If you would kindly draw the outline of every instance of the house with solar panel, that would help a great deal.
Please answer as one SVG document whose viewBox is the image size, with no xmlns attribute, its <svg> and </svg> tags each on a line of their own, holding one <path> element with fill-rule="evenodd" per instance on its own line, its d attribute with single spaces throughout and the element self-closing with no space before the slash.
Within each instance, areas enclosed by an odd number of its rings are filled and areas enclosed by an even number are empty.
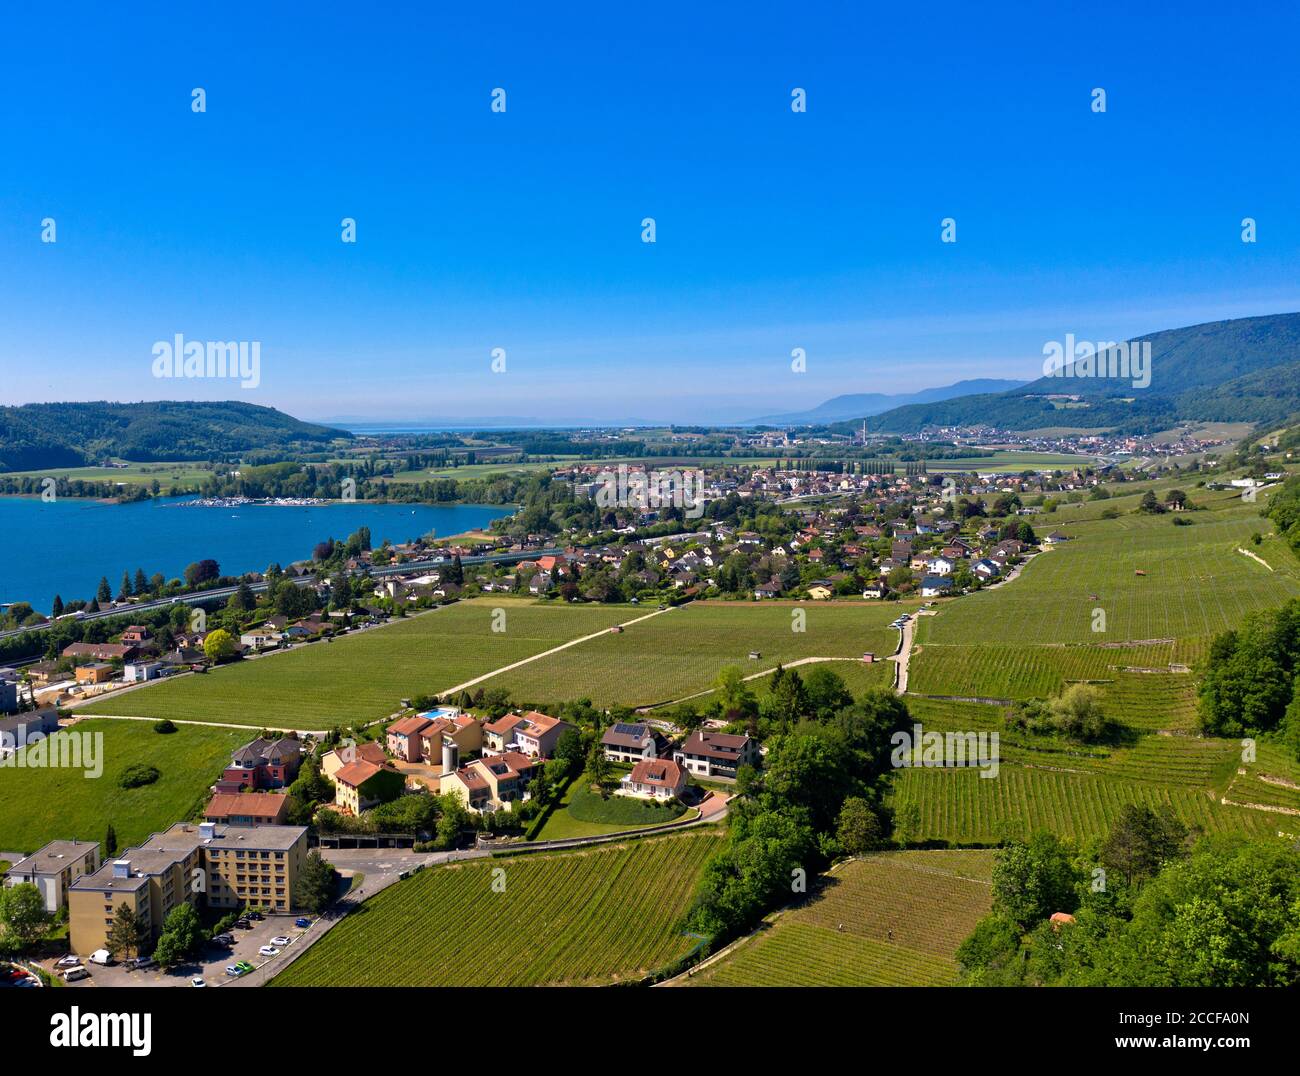
<svg viewBox="0 0 1300 1076">
<path fill-rule="evenodd" d="M 616 762 L 636 763 L 643 760 L 659 758 L 667 754 L 668 742 L 661 732 L 646 723 L 626 723 L 618 722 L 607 729 L 602 736 L 601 741 L 606 759 Z"/>
</svg>

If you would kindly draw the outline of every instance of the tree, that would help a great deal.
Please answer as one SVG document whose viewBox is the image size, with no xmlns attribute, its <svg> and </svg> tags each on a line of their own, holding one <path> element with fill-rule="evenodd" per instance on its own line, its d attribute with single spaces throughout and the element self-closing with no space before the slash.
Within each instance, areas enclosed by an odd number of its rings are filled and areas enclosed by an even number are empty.
<svg viewBox="0 0 1300 1076">
<path fill-rule="evenodd" d="M 298 888 L 299 899 L 303 907 L 314 913 L 320 913 L 333 901 L 337 883 L 337 873 L 332 865 L 323 859 L 317 851 L 312 851 L 308 855 L 299 875 Z"/>
<path fill-rule="evenodd" d="M 95 596 L 95 600 L 98 605 L 110 604 L 112 600 L 112 592 L 106 577 L 101 577 Z"/>
<path fill-rule="evenodd" d="M 51 614 L 52 618 L 57 618 L 63 614 L 64 610 L 64 604 L 60 595 L 56 594 L 52 605 Z"/>
<path fill-rule="evenodd" d="M 1188 831 L 1166 805 L 1156 812 L 1146 805 L 1128 804 L 1123 807 L 1100 852 L 1100 860 L 1107 870 L 1122 876 L 1129 885 L 1140 884 L 1154 877 L 1166 862 L 1186 856 Z"/>
<path fill-rule="evenodd" d="M 1028 931 L 1055 912 L 1073 912 L 1078 905 L 1077 886 L 1081 880 L 1080 873 L 1073 863 L 1068 849 L 1055 834 L 1044 831 L 1033 835 L 1028 842 L 1013 841 L 996 853 L 992 877 L 994 913 L 1004 915 Z"/>
<path fill-rule="evenodd" d="M 185 582 L 190 589 L 194 589 L 204 583 L 218 579 L 220 575 L 218 562 L 212 559 L 205 559 L 188 565 L 185 571 Z"/>
<path fill-rule="evenodd" d="M 110 858 L 116 855 L 118 845 L 115 830 L 111 822 L 107 827 L 104 843 L 104 849 L 106 858 Z"/>
<path fill-rule="evenodd" d="M 199 915 L 193 904 L 185 900 L 174 908 L 167 917 L 153 955 L 161 967 L 168 968 L 181 964 L 197 953 L 206 940 Z"/>
<path fill-rule="evenodd" d="M 598 740 L 593 742 L 587 758 L 586 775 L 592 785 L 596 786 L 604 796 L 612 782 L 612 770 L 610 762 L 606 756 L 602 745 Z"/>
<path fill-rule="evenodd" d="M 133 582 L 133 591 L 136 596 L 142 596 L 148 593 L 149 589 L 148 581 L 142 568 L 137 568 Z"/>
<path fill-rule="evenodd" d="M 211 632 L 205 637 L 203 645 L 205 656 L 214 663 L 219 663 L 232 657 L 236 652 L 236 645 L 233 637 L 226 629 L 218 628 Z"/>
<path fill-rule="evenodd" d="M 730 665 L 723 668 L 716 678 L 714 686 L 724 713 L 729 720 L 736 720 L 752 714 L 755 709 L 755 700 L 745 681 L 743 672 L 738 666 Z"/>
<path fill-rule="evenodd" d="M 241 583 L 236 591 L 230 598 L 226 607 L 233 612 L 244 613 L 252 611 L 256 605 L 256 599 L 247 581 Z"/>
<path fill-rule="evenodd" d="M 878 816 L 865 798 L 849 796 L 844 802 L 839 815 L 836 834 L 840 845 L 848 855 L 859 855 L 881 847 L 882 831 Z"/>
<path fill-rule="evenodd" d="M 31 883 L 22 883 L 9 887 L 0 889 L 0 925 L 4 928 L 3 941 L 6 948 L 21 950 L 35 944 L 48 930 L 51 918 L 45 907 L 44 898 L 39 889 Z"/>
<path fill-rule="evenodd" d="M 112 923 L 108 931 L 106 947 L 114 957 L 137 956 L 148 940 L 149 932 L 147 924 L 125 904 L 121 904 L 115 910 Z"/>
</svg>

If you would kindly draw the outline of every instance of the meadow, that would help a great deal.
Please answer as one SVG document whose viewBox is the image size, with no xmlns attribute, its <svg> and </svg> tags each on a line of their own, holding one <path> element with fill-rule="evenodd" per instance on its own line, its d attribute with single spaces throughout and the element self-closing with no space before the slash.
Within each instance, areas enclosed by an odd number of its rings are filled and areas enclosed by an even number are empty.
<svg viewBox="0 0 1300 1076">
<path fill-rule="evenodd" d="M 721 668 L 737 664 L 748 674 L 807 657 L 860 658 L 865 650 L 882 656 L 894 653 L 899 633 L 887 626 L 901 611 L 897 603 L 807 602 L 799 604 L 695 602 L 631 627 L 620 633 L 609 633 L 532 664 L 490 679 L 484 686 L 505 688 L 515 700 L 539 703 L 587 696 L 598 706 L 618 705 L 645 706 L 665 703 L 710 690 Z M 853 662 L 836 662 L 831 666 L 847 678 L 892 677 L 892 666 L 860 677 L 850 671 Z M 795 610 L 804 612 L 804 631 L 793 631 Z M 757 660 L 747 657 L 755 649 L 762 655 Z"/>
<path fill-rule="evenodd" d="M 173 734 L 157 734 L 149 721 L 81 720 L 72 727 L 75 732 L 103 733 L 103 774 L 97 778 L 87 778 L 81 769 L 0 767 L 0 848 L 31 852 L 53 839 L 103 840 L 108 824 L 113 824 L 120 848 L 142 842 L 152 833 L 188 818 L 206 802 L 208 789 L 228 761 L 231 752 L 250 738 L 239 730 L 181 726 Z M 160 770 L 156 783 L 130 789 L 121 789 L 116 778 L 127 765 L 144 761 Z"/>
<path fill-rule="evenodd" d="M 644 614 L 633 606 L 540 604 L 530 600 L 495 596 L 456 603 L 386 626 L 225 666 L 200 676 L 188 676 L 117 695 L 83 708 L 78 712 L 115 714 L 317 730 L 381 719 L 399 710 L 400 699 L 440 692 L 512 662 L 536 655 L 550 648 Z M 493 620 L 497 609 L 504 610 L 504 620 Z M 505 631 L 493 631 L 494 622 L 504 625 Z"/>
<path fill-rule="evenodd" d="M 681 923 L 706 860 L 722 840 L 715 831 L 668 836 L 565 853 L 544 853 L 432 867 L 381 892 L 343 920 L 274 980 L 276 986 L 465 986 L 595 985 L 639 978 L 687 954 L 699 940 L 683 934 Z M 505 883 L 500 893 L 493 888 L 494 870 Z"/>
<path fill-rule="evenodd" d="M 991 907 L 992 852 L 939 850 L 885 853 L 851 861 L 819 881 L 819 888 L 801 905 L 780 913 L 720 960 L 684 981 L 690 985 L 758 986 L 916 986 L 953 985 L 958 979 L 955 951 Z"/>
</svg>

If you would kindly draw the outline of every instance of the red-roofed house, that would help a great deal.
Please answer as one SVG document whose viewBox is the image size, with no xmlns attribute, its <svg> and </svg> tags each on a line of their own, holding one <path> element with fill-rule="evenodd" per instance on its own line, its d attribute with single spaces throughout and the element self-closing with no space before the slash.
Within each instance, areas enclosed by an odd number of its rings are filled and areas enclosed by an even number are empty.
<svg viewBox="0 0 1300 1076">
<path fill-rule="evenodd" d="M 624 777 L 618 790 L 619 794 L 655 800 L 665 800 L 681 796 L 687 784 L 686 771 L 676 763 L 667 759 L 643 759 L 634 766 L 630 774 Z"/>
<path fill-rule="evenodd" d="M 401 719 L 387 728 L 387 745 L 389 753 L 395 757 L 408 762 L 420 761 L 422 757 L 422 748 L 421 733 L 432 724 L 431 719 L 417 715 Z"/>
<path fill-rule="evenodd" d="M 247 793 L 216 793 L 205 809 L 204 820 L 240 827 L 249 827 L 263 825 L 281 825 L 285 823 L 288 803 L 288 795 L 268 792 L 251 792 Z"/>
</svg>

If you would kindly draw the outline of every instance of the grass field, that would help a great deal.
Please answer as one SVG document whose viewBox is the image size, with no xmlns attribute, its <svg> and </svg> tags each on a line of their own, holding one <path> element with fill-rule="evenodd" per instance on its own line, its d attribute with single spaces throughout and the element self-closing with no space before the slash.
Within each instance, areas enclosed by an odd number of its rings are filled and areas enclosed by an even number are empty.
<svg viewBox="0 0 1300 1076">
<path fill-rule="evenodd" d="M 943 850 L 888 853 L 851 861 L 825 878 L 825 884 L 802 905 L 786 911 L 717 962 L 685 981 L 692 985 L 761 986 L 892 986 L 953 985 L 958 978 L 955 950 L 991 907 L 992 852 Z"/>
<path fill-rule="evenodd" d="M 72 728 L 77 732 L 103 733 L 103 774 L 89 780 L 80 769 L 25 769 L 7 766 L 0 769 L 0 848 L 32 852 L 54 838 L 102 840 L 110 822 L 117 833 L 119 848 L 143 841 L 152 833 L 185 819 L 206 800 L 207 790 L 229 758 L 230 752 L 249 738 L 238 730 L 180 726 L 174 734 L 156 734 L 149 722 L 101 720 L 78 721 Z M 128 764 L 144 761 L 158 768 L 161 777 L 154 784 L 122 790 L 116 778 Z"/>
<path fill-rule="evenodd" d="M 607 983 L 640 977 L 686 955 L 698 941 L 682 933 L 681 922 L 706 859 L 719 847 L 719 834 L 681 834 L 574 852 L 530 855 L 430 868 L 383 891 L 337 925 L 275 980 L 273 985 L 509 986 Z M 504 883 L 503 892 L 493 890 L 494 873 Z"/>
<path fill-rule="evenodd" d="M 696 602 L 617 633 L 611 633 L 488 681 L 485 686 L 506 688 L 514 699 L 536 703 L 587 696 L 598 706 L 618 704 L 642 706 L 672 701 L 710 689 L 719 671 L 727 665 L 739 665 L 747 674 L 806 657 L 860 657 L 864 651 L 874 651 L 878 656 L 893 653 L 899 634 L 886 626 L 902 611 L 895 602 L 887 605 L 856 602 L 830 603 L 809 602 L 800 604 Z M 794 611 L 803 610 L 805 631 L 792 631 Z M 832 666 L 848 679 L 852 662 L 837 662 Z M 748 659 L 751 649 L 761 653 L 760 659 Z"/>
<path fill-rule="evenodd" d="M 79 711 L 316 730 L 379 719 L 396 711 L 402 698 L 437 693 L 487 672 L 644 613 L 631 606 L 537 604 L 528 600 L 496 596 L 457 603 L 389 626 L 223 667 L 203 676 L 188 676 L 106 699 Z M 505 610 L 504 631 L 493 631 L 495 609 Z"/>
<path fill-rule="evenodd" d="M 583 799 L 580 789 L 583 782 L 579 779 L 571 784 L 560 802 L 550 814 L 535 838 L 538 842 L 618 833 L 634 828 L 664 824 L 674 820 L 665 813 L 652 814 L 649 818 L 633 819 L 626 821 L 594 821 L 575 815 L 570 809 L 575 798 Z M 693 816 L 699 812 L 692 808 L 687 812 L 681 812 L 677 817 Z M 579 813 L 586 814 L 590 812 L 583 812 L 580 806 Z"/>
<path fill-rule="evenodd" d="M 72 481 L 114 482 L 132 486 L 148 485 L 156 478 L 165 494 L 174 484 L 185 488 L 196 487 L 213 474 L 211 470 L 204 469 L 191 462 L 164 463 L 130 463 L 121 468 L 95 466 L 68 468 L 54 468 L 32 471 L 4 472 L 4 476 L 14 478 L 29 477 L 65 479 Z"/>
</svg>

